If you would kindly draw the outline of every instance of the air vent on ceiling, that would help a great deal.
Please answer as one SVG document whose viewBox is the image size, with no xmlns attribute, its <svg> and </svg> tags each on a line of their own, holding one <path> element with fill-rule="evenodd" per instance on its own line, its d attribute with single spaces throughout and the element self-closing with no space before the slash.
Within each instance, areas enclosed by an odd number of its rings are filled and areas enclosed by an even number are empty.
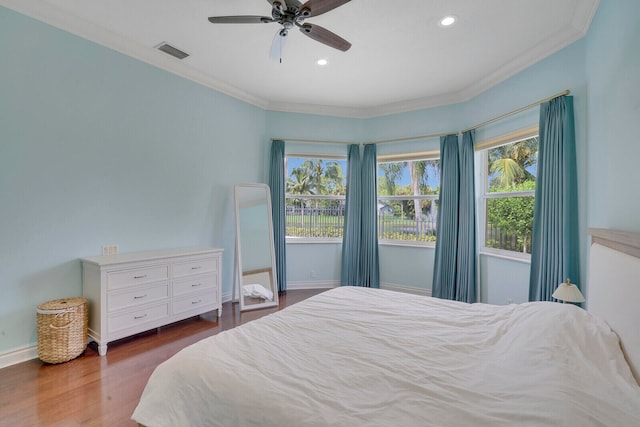
<svg viewBox="0 0 640 427">
<path fill-rule="evenodd" d="M 181 60 L 189 56 L 190 55 L 172 46 L 165 42 L 163 42 L 156 46 L 157 49 L 163 52 Z"/>
</svg>

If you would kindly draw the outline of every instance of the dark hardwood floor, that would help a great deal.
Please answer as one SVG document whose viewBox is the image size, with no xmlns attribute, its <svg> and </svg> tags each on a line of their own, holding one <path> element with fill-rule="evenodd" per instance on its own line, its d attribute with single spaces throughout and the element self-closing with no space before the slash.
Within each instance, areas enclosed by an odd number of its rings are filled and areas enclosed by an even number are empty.
<svg viewBox="0 0 640 427">
<path fill-rule="evenodd" d="M 155 367 L 185 347 L 202 339 L 274 312 L 319 293 L 324 290 L 294 290 L 280 295 L 280 307 L 240 313 L 238 304 L 224 303 L 221 319 L 214 312 L 170 325 L 109 344 L 107 355 L 101 358 L 92 342 L 82 356 L 71 361 L 55 365 L 44 364 L 37 359 L 0 369 L 0 426 L 137 426 L 130 418 L 148 379 Z"/>
</svg>

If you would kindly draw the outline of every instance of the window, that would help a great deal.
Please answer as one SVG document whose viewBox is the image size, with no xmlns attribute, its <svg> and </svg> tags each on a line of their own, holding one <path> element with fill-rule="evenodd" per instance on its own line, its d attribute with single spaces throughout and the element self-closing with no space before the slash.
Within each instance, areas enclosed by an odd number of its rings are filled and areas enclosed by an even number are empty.
<svg viewBox="0 0 640 427">
<path fill-rule="evenodd" d="M 436 242 L 436 228 L 439 203 L 438 199 L 440 184 L 439 161 L 437 152 L 433 152 L 404 158 L 396 158 L 386 159 L 380 156 L 378 164 L 378 232 L 379 240 L 385 242 Z"/>
<path fill-rule="evenodd" d="M 346 186 L 347 161 L 343 158 L 326 158 L 295 156 L 286 156 L 285 204 L 286 220 L 286 237 L 291 238 L 341 239 L 343 235 Z"/>
<path fill-rule="evenodd" d="M 526 258 L 531 254 L 534 203 L 537 169 L 538 135 L 531 135 L 481 150 L 483 186 L 483 202 L 481 207 L 484 220 L 483 238 L 485 251 L 511 255 L 515 252 Z"/>
</svg>

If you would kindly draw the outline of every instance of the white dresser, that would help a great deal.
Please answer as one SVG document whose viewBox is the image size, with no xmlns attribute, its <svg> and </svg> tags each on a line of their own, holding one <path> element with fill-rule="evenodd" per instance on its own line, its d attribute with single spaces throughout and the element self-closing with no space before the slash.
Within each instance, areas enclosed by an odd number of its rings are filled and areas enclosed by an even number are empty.
<svg viewBox="0 0 640 427">
<path fill-rule="evenodd" d="M 100 355 L 105 356 L 109 342 L 164 325 L 214 310 L 221 316 L 222 309 L 221 292 L 221 257 L 223 250 L 214 248 L 186 248 L 178 249 L 82 258 L 83 295 L 89 302 L 89 322 L 88 335 L 97 342 Z"/>
</svg>

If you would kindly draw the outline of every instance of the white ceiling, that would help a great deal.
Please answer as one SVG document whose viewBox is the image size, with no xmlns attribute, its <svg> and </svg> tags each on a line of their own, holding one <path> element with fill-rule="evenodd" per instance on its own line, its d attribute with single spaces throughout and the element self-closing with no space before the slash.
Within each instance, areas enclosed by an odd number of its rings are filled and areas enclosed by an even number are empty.
<svg viewBox="0 0 640 427">
<path fill-rule="evenodd" d="M 352 43 L 350 51 L 341 52 L 319 43 L 296 31 L 290 32 L 282 64 L 269 58 L 272 40 L 280 26 L 276 24 L 212 24 L 207 21 L 208 16 L 233 15 L 270 15 L 271 7 L 267 0 L 0 0 L 0 4 L 266 109 L 362 117 L 367 117 L 465 101 L 580 38 L 586 33 L 600 0 L 354 0 L 330 12 L 307 21 L 329 29 Z M 153 48 L 162 42 L 166 42 L 190 54 L 188 58 L 180 61 Z M 438 20 L 448 14 L 456 15 L 459 21 L 451 28 L 440 28 Z M 330 63 L 323 68 L 314 64 L 318 58 L 326 58 Z"/>
</svg>

